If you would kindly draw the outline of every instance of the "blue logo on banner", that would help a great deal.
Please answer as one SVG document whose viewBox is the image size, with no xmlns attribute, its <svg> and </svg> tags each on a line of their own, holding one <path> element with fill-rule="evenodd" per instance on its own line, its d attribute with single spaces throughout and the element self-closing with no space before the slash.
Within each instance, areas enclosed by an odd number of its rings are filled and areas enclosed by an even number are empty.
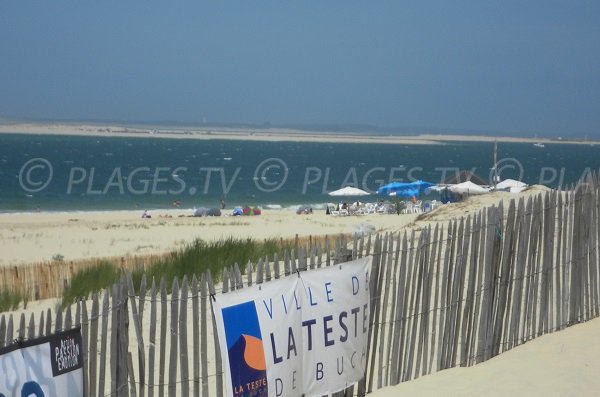
<svg viewBox="0 0 600 397">
<path fill-rule="evenodd" d="M 256 307 L 254 301 L 244 303 L 222 309 L 222 313 L 226 338 L 233 390 L 236 397 L 268 397 L 266 370 L 266 364 L 263 347 L 262 338 Z"/>
</svg>

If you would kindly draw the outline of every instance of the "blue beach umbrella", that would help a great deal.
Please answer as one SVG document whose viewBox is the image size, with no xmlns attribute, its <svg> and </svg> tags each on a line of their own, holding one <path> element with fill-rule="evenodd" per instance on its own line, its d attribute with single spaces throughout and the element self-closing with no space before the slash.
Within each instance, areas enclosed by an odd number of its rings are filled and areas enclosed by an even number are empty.
<svg viewBox="0 0 600 397">
<path fill-rule="evenodd" d="M 435 185 L 432 183 L 419 180 L 417 181 L 408 183 L 404 182 L 392 182 L 379 188 L 377 192 L 378 194 L 387 196 L 392 195 L 399 197 L 407 197 L 418 196 L 426 189 Z"/>
</svg>

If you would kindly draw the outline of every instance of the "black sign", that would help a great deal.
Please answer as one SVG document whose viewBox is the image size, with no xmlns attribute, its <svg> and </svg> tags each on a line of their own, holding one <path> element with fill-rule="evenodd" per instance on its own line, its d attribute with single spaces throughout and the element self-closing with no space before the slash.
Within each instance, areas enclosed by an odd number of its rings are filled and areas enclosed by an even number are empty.
<svg viewBox="0 0 600 397">
<path fill-rule="evenodd" d="M 82 340 L 80 329 L 76 329 L 68 331 L 62 332 L 51 336 L 49 340 L 51 352 L 51 361 L 53 376 L 55 377 L 83 367 Z"/>
</svg>

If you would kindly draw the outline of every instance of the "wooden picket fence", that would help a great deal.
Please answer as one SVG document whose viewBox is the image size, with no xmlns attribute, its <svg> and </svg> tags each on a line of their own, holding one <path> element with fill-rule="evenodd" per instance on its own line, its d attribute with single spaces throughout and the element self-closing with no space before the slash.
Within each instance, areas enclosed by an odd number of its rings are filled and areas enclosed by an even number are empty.
<svg viewBox="0 0 600 397">
<path fill-rule="evenodd" d="M 535 338 L 596 317 L 600 314 L 599 239 L 600 184 L 595 173 L 569 192 L 552 192 L 510 202 L 506 209 L 502 204 L 445 224 L 432 224 L 420 230 L 373 236 L 358 236 L 347 242 L 344 238 L 303 247 L 280 258 L 271 258 L 246 267 L 244 275 L 237 264 L 225 270 L 221 282 L 213 282 L 209 273 L 171 282 L 142 279 L 141 285 L 135 289 L 130 277 L 126 276 L 102 295 L 56 312 L 48 311 L 39 315 L 1 316 L 0 321 L 0 347 L 18 339 L 22 340 L 80 325 L 83 334 L 86 396 L 224 396 L 223 371 L 211 309 L 211 296 L 304 271 L 366 256 L 371 262 L 371 313 L 368 337 L 368 359 L 364 380 L 335 396 L 365 395 L 376 389 L 406 381 L 447 368 L 477 364 Z"/>
<path fill-rule="evenodd" d="M 53 298 L 62 296 L 65 286 L 69 284 L 73 276 L 79 272 L 92 268 L 103 262 L 113 263 L 125 272 L 131 272 L 139 270 L 145 270 L 154 263 L 162 259 L 169 254 L 156 254 L 152 255 L 126 256 L 84 259 L 69 261 L 49 261 L 25 264 L 0 266 L 0 290 L 16 291 L 27 295 L 28 300 L 39 300 Z"/>
</svg>

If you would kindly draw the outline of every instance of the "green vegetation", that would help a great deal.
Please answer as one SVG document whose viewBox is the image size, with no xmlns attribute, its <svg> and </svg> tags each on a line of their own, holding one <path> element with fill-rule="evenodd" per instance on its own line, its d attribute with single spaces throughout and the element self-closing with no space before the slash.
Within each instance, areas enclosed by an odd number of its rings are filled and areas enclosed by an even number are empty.
<svg viewBox="0 0 600 397">
<path fill-rule="evenodd" d="M 2 289 L 0 292 L 0 313 L 3 312 L 17 309 L 22 301 L 25 309 L 27 307 L 28 299 L 27 295 L 17 291 L 13 291 Z"/>
<path fill-rule="evenodd" d="M 82 299 L 87 299 L 91 294 L 99 292 L 117 282 L 120 275 L 120 271 L 116 265 L 107 261 L 103 261 L 96 265 L 76 273 L 71 280 L 70 285 L 64 290 L 62 304 L 66 306 Z"/>
<path fill-rule="evenodd" d="M 286 240 L 270 239 L 259 242 L 252 239 L 238 239 L 231 237 L 226 239 L 212 242 L 207 242 L 199 239 L 166 256 L 148 267 L 145 272 L 148 280 L 154 279 L 158 281 L 164 277 L 169 287 L 175 277 L 181 279 L 185 276 L 199 275 L 206 271 L 210 270 L 214 280 L 219 280 L 225 267 L 238 263 L 242 272 L 249 261 L 255 263 L 261 258 L 268 257 L 272 259 L 275 253 L 281 256 L 285 250 L 291 250 L 294 246 L 294 240 Z M 77 273 L 72 278 L 69 286 L 64 290 L 62 303 L 64 307 L 81 299 L 86 299 L 94 293 L 100 292 L 118 281 L 121 272 L 115 264 L 105 261 Z M 139 286 L 144 270 L 139 270 L 132 273 L 133 282 L 135 287 Z"/>
<path fill-rule="evenodd" d="M 198 239 L 150 266 L 146 271 L 146 276 L 149 281 L 153 278 L 157 281 L 164 277 L 169 286 L 175 277 L 180 279 L 186 275 L 190 277 L 195 274 L 199 275 L 209 269 L 215 281 L 220 279 L 223 269 L 236 263 L 240 266 L 240 270 L 244 273 L 246 264 L 250 261 L 254 263 L 265 256 L 272 258 L 275 253 L 280 255 L 286 250 L 292 249 L 294 244 L 292 240 L 286 240 L 270 239 L 258 242 L 250 238 L 244 239 L 230 237 L 223 240 L 208 242 Z M 139 286 L 143 272 L 137 270 L 133 275 L 134 286 Z"/>
</svg>

